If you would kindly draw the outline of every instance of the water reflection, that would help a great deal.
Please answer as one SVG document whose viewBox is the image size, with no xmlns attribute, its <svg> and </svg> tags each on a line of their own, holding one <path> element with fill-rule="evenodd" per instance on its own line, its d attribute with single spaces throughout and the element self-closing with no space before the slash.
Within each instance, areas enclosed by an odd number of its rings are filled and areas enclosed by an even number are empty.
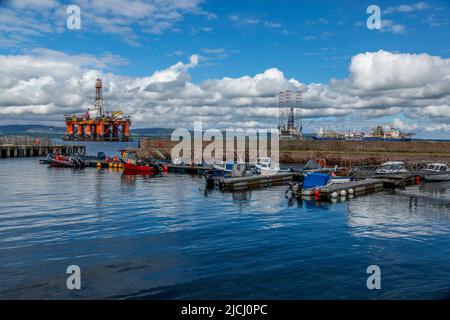
<svg viewBox="0 0 450 320">
<path fill-rule="evenodd" d="M 386 298 L 404 298 L 406 292 L 413 298 L 433 297 L 431 293 L 448 288 L 450 228 L 447 187 L 439 184 L 423 185 L 396 193 L 383 193 L 351 199 L 337 199 L 337 203 L 316 201 L 313 197 L 290 201 L 285 196 L 286 186 L 235 193 L 205 190 L 205 181 L 188 175 L 132 176 L 123 175 L 121 171 L 86 169 L 81 171 L 47 168 L 30 159 L 1 159 L 0 164 L 0 178 L 8 182 L 0 187 L 0 216 L 0 297 L 47 298 L 74 298 L 65 288 L 65 270 L 70 263 L 86 267 L 86 283 L 93 284 L 78 294 L 83 298 L 140 297 L 167 298 L 299 298 L 373 298 L 360 277 L 365 275 L 365 266 L 373 261 L 374 251 L 385 265 L 395 269 L 386 272 Z M 426 242 L 413 242 L 408 239 L 422 240 L 426 238 Z M 426 278 L 427 286 L 417 280 Z M 330 281 L 341 285 L 329 287 Z"/>
<path fill-rule="evenodd" d="M 353 235 L 358 236 L 380 237 L 385 238 L 409 238 L 417 240 L 423 240 L 423 237 L 434 235 L 447 234 L 450 230 L 450 205 L 449 196 L 447 192 L 448 183 L 444 184 L 440 183 L 424 183 L 420 185 L 408 187 L 403 190 L 398 190 L 394 192 L 386 192 L 362 197 L 358 197 L 348 202 L 348 224 Z"/>
</svg>

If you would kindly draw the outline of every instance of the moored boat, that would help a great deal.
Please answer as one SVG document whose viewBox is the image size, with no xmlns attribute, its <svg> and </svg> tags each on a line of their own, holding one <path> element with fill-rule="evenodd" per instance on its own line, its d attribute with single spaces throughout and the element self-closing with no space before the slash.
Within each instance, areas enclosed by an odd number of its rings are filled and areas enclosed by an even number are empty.
<svg viewBox="0 0 450 320">
<path fill-rule="evenodd" d="M 227 175 L 231 175 L 233 177 L 244 176 L 246 173 L 246 166 L 245 162 L 239 161 L 238 162 L 232 161 L 225 161 L 227 162 L 220 161 L 222 162 L 217 162 L 213 163 L 213 169 L 217 171 L 221 171 L 225 174 Z"/>
<path fill-rule="evenodd" d="M 442 163 L 430 163 L 432 164 L 428 164 L 424 170 L 427 174 L 424 175 L 424 180 L 427 181 L 450 181 L 450 170 L 448 166 L 446 164 Z"/>
<path fill-rule="evenodd" d="M 258 158 L 256 163 L 255 165 L 256 173 L 262 175 L 272 175 L 276 174 L 280 172 L 280 168 L 279 164 L 272 161 L 271 158 L 267 157 L 262 157 Z"/>
<path fill-rule="evenodd" d="M 86 165 L 84 161 L 80 158 L 76 157 L 69 157 L 59 155 L 55 157 L 50 159 L 49 162 L 51 167 L 56 167 L 75 168 L 84 168 Z"/>
<path fill-rule="evenodd" d="M 378 174 L 404 174 L 408 173 L 408 171 L 405 166 L 404 162 L 400 161 L 390 161 L 383 163 L 380 167 L 376 169 L 375 173 Z"/>
<path fill-rule="evenodd" d="M 157 174 L 161 171 L 158 165 L 150 163 L 136 163 L 126 162 L 122 164 L 124 169 L 124 173 L 127 174 L 142 174 L 153 175 Z"/>
</svg>

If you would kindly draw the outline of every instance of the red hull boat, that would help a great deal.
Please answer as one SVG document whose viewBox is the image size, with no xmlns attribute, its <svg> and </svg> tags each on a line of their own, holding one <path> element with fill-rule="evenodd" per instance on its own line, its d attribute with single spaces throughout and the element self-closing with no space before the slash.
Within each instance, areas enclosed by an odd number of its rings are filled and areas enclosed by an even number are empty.
<svg viewBox="0 0 450 320">
<path fill-rule="evenodd" d="M 124 173 L 127 174 L 146 174 L 153 175 L 159 173 L 159 170 L 157 166 L 150 164 L 146 164 L 138 165 L 127 163 L 123 163 Z"/>
</svg>

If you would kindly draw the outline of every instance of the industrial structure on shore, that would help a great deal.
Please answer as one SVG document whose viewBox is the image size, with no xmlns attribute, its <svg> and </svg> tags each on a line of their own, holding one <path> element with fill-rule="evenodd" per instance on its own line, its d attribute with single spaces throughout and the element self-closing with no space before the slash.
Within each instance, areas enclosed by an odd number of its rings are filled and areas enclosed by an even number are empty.
<svg viewBox="0 0 450 320">
<path fill-rule="evenodd" d="M 370 133 L 361 132 L 353 131 L 344 132 L 340 131 L 326 131 L 320 128 L 317 133 L 313 138 L 315 140 L 344 140 L 367 141 L 411 141 L 414 133 L 406 133 L 399 130 L 394 127 L 392 123 L 386 127 L 379 125 L 372 129 Z"/>
<path fill-rule="evenodd" d="M 280 138 L 285 140 L 296 139 L 302 139 L 302 116 L 301 112 L 302 102 L 302 95 L 301 91 L 297 91 L 295 97 L 295 108 L 292 102 L 292 94 L 290 90 L 285 91 L 281 91 L 279 94 L 279 112 L 278 127 Z"/>
<path fill-rule="evenodd" d="M 123 111 L 115 111 L 110 114 L 104 111 L 103 104 L 102 79 L 98 78 L 95 85 L 96 91 L 95 98 L 95 102 L 93 110 L 88 109 L 85 115 L 66 115 L 65 119 L 66 127 L 66 134 L 64 139 L 69 141 L 76 140 L 101 141 L 129 141 L 131 133 L 130 129 L 131 125 L 131 116 L 123 117 Z"/>
</svg>

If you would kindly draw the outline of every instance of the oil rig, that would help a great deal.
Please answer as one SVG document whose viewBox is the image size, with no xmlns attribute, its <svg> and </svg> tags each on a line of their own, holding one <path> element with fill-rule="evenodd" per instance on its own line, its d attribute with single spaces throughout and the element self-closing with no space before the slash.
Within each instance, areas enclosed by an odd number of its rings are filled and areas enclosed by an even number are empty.
<svg viewBox="0 0 450 320">
<path fill-rule="evenodd" d="M 281 91 L 279 94 L 279 110 L 278 127 L 280 138 L 285 140 L 298 139 L 302 139 L 302 96 L 302 91 L 297 91 L 295 95 L 295 106 L 292 102 L 292 92 L 289 90 L 285 91 Z"/>
<path fill-rule="evenodd" d="M 130 141 L 131 116 L 123 117 L 123 111 L 116 111 L 109 113 L 104 111 L 103 104 L 102 80 L 97 77 L 95 85 L 95 101 L 93 110 L 88 109 L 86 113 L 82 115 L 65 115 L 66 133 L 64 140 L 73 141 L 75 140 L 80 141 Z"/>
</svg>

